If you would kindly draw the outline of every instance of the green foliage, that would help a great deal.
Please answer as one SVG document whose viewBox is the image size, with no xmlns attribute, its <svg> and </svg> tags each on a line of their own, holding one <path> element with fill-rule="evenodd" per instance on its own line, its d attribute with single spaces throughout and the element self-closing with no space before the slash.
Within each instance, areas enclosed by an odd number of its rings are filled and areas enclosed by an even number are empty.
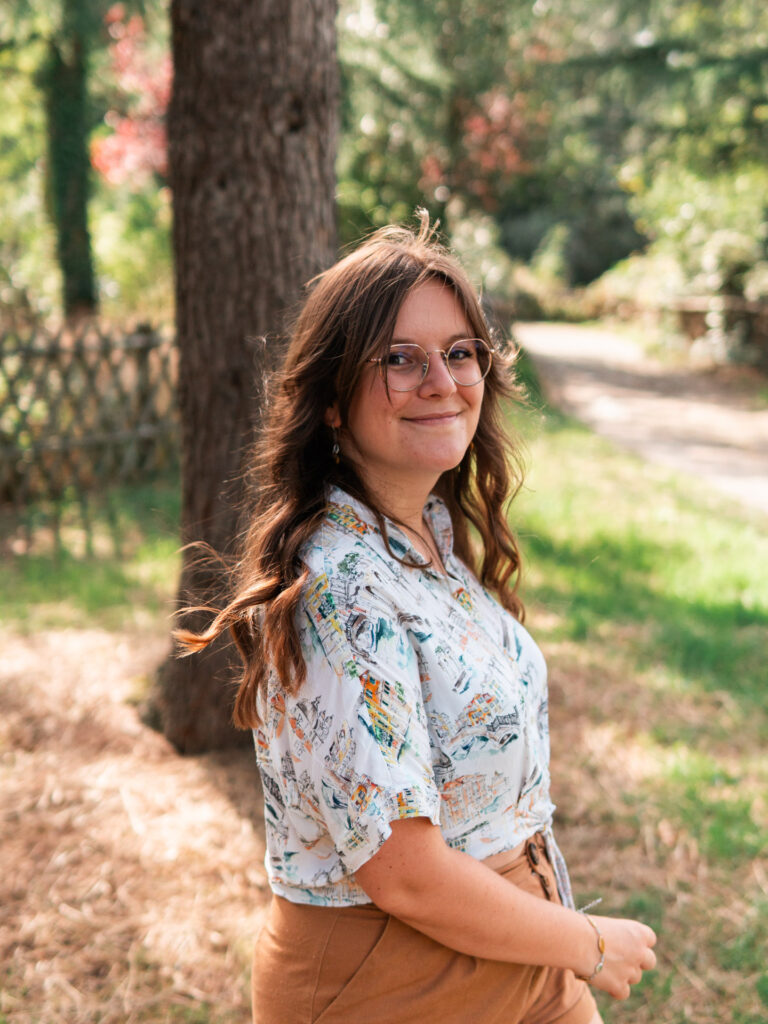
<svg viewBox="0 0 768 1024">
<path fill-rule="evenodd" d="M 27 310 L 34 315 L 60 312 L 61 276 L 48 182 L 49 163 L 42 75 L 49 57 L 51 40 L 63 41 L 65 23 L 75 20 L 88 39 L 90 76 L 86 115 L 91 136 L 104 132 L 103 115 L 115 99 L 115 84 L 105 49 L 109 39 L 102 22 L 109 0 L 83 4 L 66 0 L 27 0 L 0 14 L 0 84 L 3 90 L 3 117 L 0 124 L 0 309 Z M 169 319 L 172 309 L 172 273 L 170 261 L 170 216 L 168 191 L 154 181 L 134 193 L 111 186 L 91 174 L 90 227 L 95 255 L 97 284 L 104 311 L 111 317 Z M 125 4 L 128 10 L 141 8 L 153 47 L 167 49 L 166 9 L 162 0 L 139 0 Z"/>
<path fill-rule="evenodd" d="M 421 184 L 421 167 L 434 137 L 434 116 L 444 90 L 444 76 L 430 54 L 400 38 L 390 41 L 390 28 L 371 4 L 359 4 L 346 0 L 341 4 L 338 23 L 342 86 L 342 132 L 338 160 L 338 213 L 341 244 L 353 242 L 372 229 L 409 218 L 418 205 L 426 206 L 435 214 L 441 207 Z"/>
<path fill-rule="evenodd" d="M 343 245 L 381 224 L 407 219 L 419 204 L 429 209 L 463 253 L 477 251 L 476 237 L 491 236 L 486 257 L 472 257 L 485 288 L 515 292 L 514 263 L 533 261 L 543 287 L 583 285 L 632 255 L 606 285 L 606 291 L 659 297 L 726 290 L 757 299 L 768 295 L 768 262 L 765 251 L 768 134 L 768 8 L 741 0 L 681 0 L 595 4 L 590 0 L 413 0 L 341 0 L 338 24 L 342 85 L 342 131 L 338 161 L 338 212 Z M 104 114 L 124 115 L 135 100 L 122 92 L 109 61 L 103 17 L 108 1 L 26 0 L 0 16 L 0 60 L 5 115 L 0 132 L 0 303 L 31 306 L 45 313 L 55 307 L 59 270 L 44 192 L 46 139 L 38 74 L 50 39 L 61 34 L 67 12 L 86 16 L 91 55 L 89 126 L 92 142 L 111 135 Z M 169 197 L 157 177 L 117 186 L 94 180 L 90 216 L 99 292 L 110 316 L 169 315 L 171 308 Z M 139 0 L 127 8 L 143 12 L 150 52 L 167 52 L 167 14 L 163 0 Z M 636 255 L 651 241 L 647 259 Z"/>
<path fill-rule="evenodd" d="M 16 47 L 0 49 L 0 80 L 3 86 L 3 116 L 0 120 L 0 307 L 46 312 L 58 301 L 58 274 L 53 257 L 55 237 L 45 209 L 45 184 L 42 157 L 45 146 L 45 126 L 43 110 L 34 75 L 43 57 L 44 46 L 31 31 L 27 38 L 21 38 Z"/>
<path fill-rule="evenodd" d="M 606 159 L 604 142 L 574 127 L 572 114 L 580 102 L 558 82 L 556 40 L 541 40 L 537 19 L 527 4 L 480 0 L 468 5 L 449 0 L 404 4 L 398 0 L 381 0 L 373 6 L 343 5 L 339 24 L 344 87 L 344 132 L 339 164 L 340 221 L 344 240 L 423 204 L 440 216 L 452 237 L 460 235 L 462 220 L 491 215 L 500 230 L 500 242 L 513 259 L 529 260 L 551 230 L 567 232 L 561 277 L 564 283 L 575 284 L 590 280 L 643 242 L 626 210 L 626 197 L 613 178 L 614 158 Z M 560 123 L 555 111 L 565 101 L 569 124 Z"/>
<path fill-rule="evenodd" d="M 768 172 L 765 165 L 745 165 L 735 174 L 728 172 L 703 176 L 667 161 L 658 167 L 646 185 L 633 175 L 629 164 L 623 171 L 625 179 L 634 192 L 631 207 L 643 229 L 654 241 L 648 257 L 665 257 L 674 265 L 679 287 L 698 294 L 726 293 L 743 295 L 752 279 L 759 290 L 758 276 L 750 277 L 766 254 L 768 235 Z"/>
<path fill-rule="evenodd" d="M 101 307 L 104 314 L 116 321 L 139 315 L 142 320 L 155 323 L 167 321 L 173 307 L 173 284 L 171 238 L 171 197 L 169 187 L 155 187 L 134 191 L 122 186 L 112 186 L 100 181 L 92 205 L 92 218 L 94 226 L 94 248 L 100 273 Z"/>
<path fill-rule="evenodd" d="M 454 225 L 451 241 L 454 249 L 472 280 L 483 292 L 509 294 L 513 285 L 512 280 L 515 270 L 515 265 L 500 244 L 500 231 L 493 218 L 486 214 L 472 213 L 464 217 Z"/>
</svg>

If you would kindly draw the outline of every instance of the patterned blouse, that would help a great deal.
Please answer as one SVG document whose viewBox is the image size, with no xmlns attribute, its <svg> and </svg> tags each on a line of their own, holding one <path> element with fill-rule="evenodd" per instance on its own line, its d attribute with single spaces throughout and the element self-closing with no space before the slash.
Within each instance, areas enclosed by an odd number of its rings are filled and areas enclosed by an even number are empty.
<svg viewBox="0 0 768 1024">
<path fill-rule="evenodd" d="M 294 698 L 284 693 L 273 672 L 254 735 L 265 800 L 268 876 L 273 891 L 293 902 L 342 906 L 370 902 L 353 875 L 389 838 L 392 820 L 423 815 L 440 828 L 448 845 L 480 859 L 511 848 L 551 824 L 546 668 L 542 654 L 526 630 L 486 592 L 465 565 L 453 553 L 453 531 L 447 507 L 433 495 L 424 509 L 447 571 L 447 576 L 428 566 L 399 527 L 387 521 L 389 545 L 394 554 L 421 563 L 417 569 L 404 566 L 389 554 L 371 511 L 338 488 L 330 492 L 326 518 L 301 555 L 311 574 L 298 613 L 298 626 L 308 680 Z"/>
</svg>

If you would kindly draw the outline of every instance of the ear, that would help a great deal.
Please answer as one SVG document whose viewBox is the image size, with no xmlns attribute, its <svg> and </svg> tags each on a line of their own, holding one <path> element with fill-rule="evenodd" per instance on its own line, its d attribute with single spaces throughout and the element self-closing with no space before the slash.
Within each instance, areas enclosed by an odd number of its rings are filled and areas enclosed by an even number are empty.
<svg viewBox="0 0 768 1024">
<path fill-rule="evenodd" d="M 336 428 L 340 427 L 342 422 L 337 401 L 334 401 L 327 409 L 324 416 L 324 420 L 326 425 L 332 428 Z"/>
</svg>

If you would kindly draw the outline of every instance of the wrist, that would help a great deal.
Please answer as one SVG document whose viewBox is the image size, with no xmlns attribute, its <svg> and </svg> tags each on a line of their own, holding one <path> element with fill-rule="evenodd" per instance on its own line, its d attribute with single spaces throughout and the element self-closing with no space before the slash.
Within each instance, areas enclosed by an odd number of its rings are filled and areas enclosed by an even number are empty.
<svg viewBox="0 0 768 1024">
<path fill-rule="evenodd" d="M 586 914 L 582 914 L 589 931 L 589 941 L 581 960 L 582 964 L 590 965 L 584 970 L 575 972 L 577 978 L 591 983 L 602 970 L 605 964 L 606 948 L 605 940 L 600 929 L 593 919 Z"/>
</svg>

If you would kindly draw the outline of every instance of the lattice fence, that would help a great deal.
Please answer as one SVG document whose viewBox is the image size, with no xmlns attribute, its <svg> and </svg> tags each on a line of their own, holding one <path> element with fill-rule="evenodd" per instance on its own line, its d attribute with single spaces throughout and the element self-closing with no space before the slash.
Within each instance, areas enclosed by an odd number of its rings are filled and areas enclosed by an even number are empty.
<svg viewBox="0 0 768 1024">
<path fill-rule="evenodd" d="M 90 324 L 76 333 L 65 331 L 53 334 L 34 329 L 0 331 L 0 505 L 22 508 L 41 500 L 59 501 L 65 497 L 83 497 L 109 485 L 137 480 L 171 467 L 178 457 L 178 421 L 176 404 L 177 352 L 173 339 L 147 330 L 117 337 Z"/>
</svg>

